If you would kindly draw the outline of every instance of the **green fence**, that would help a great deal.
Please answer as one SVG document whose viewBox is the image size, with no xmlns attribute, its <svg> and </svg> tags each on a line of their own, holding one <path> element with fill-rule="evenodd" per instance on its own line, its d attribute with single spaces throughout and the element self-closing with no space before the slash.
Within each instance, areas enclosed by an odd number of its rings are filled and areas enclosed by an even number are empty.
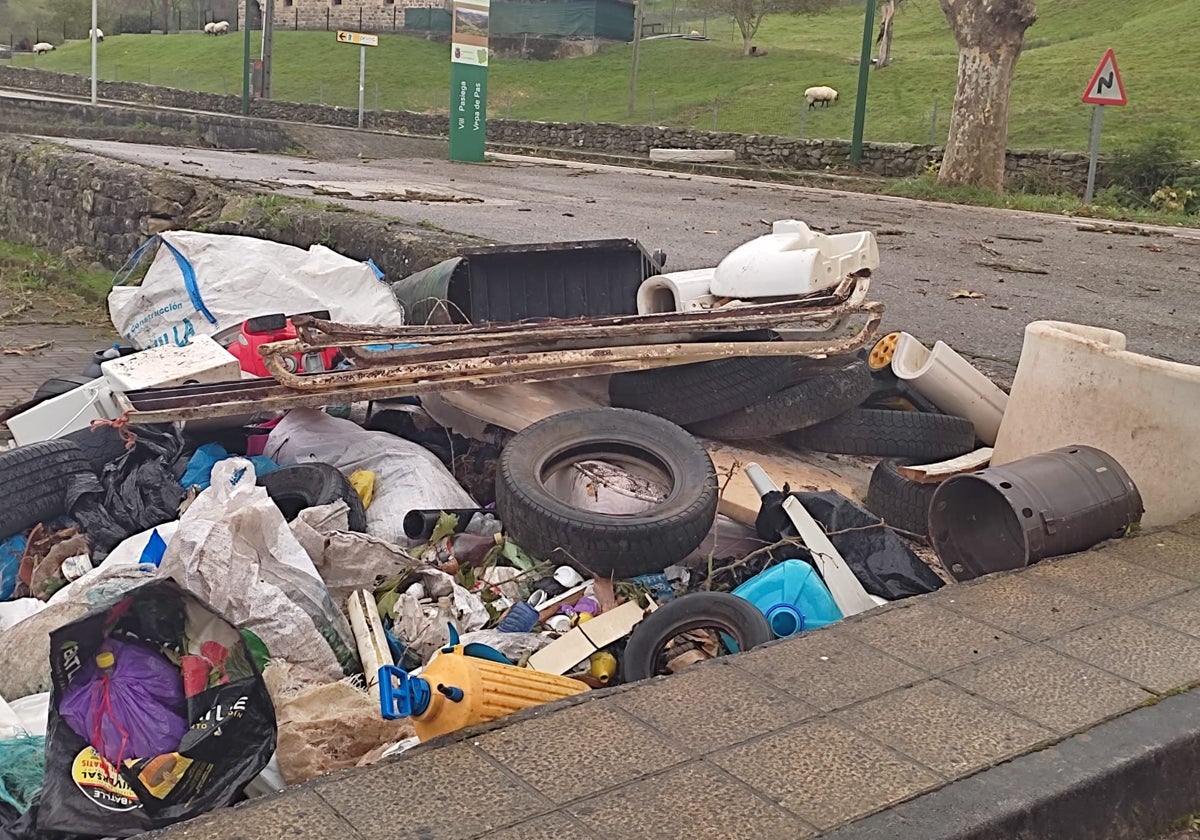
<svg viewBox="0 0 1200 840">
<path fill-rule="evenodd" d="M 568 0 L 562 2 L 510 3 L 506 2 L 493 2 L 490 7 L 490 35 L 495 36 L 518 35 L 525 34 L 558 37 L 596 37 L 624 41 L 632 40 L 634 13 L 632 4 L 621 0 Z M 451 28 L 451 13 L 443 8 L 408 8 L 405 12 L 405 30 L 449 32 Z"/>
</svg>

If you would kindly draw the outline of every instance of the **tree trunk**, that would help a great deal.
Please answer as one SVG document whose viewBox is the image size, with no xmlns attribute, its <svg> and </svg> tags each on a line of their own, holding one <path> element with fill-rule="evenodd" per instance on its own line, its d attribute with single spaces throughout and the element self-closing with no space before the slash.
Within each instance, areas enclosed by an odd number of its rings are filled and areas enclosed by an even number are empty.
<svg viewBox="0 0 1200 840">
<path fill-rule="evenodd" d="M 895 0 L 885 0 L 881 7 L 881 20 L 880 33 L 878 37 L 878 53 L 875 68 L 880 69 L 890 64 L 890 51 L 893 35 L 893 21 L 895 10 Z"/>
<path fill-rule="evenodd" d="M 1025 30 L 1036 20 L 1035 0 L 941 0 L 941 5 L 955 35 L 959 48 L 957 87 L 945 153 L 938 178 L 940 185 L 975 185 L 997 192 L 1003 192 L 1008 128 L 1009 103 L 1014 72 L 1022 47 Z"/>
<path fill-rule="evenodd" d="M 163 30 L 164 35 L 168 34 L 170 30 L 170 0 L 162 0 Z"/>
<path fill-rule="evenodd" d="M 750 55 L 751 49 L 752 35 L 743 34 L 743 56 L 747 56 Z"/>
</svg>

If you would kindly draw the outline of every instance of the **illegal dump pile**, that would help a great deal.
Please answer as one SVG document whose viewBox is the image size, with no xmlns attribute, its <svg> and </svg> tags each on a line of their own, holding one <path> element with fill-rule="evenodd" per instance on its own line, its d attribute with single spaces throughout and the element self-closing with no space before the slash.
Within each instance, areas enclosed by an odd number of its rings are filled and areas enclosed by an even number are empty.
<svg viewBox="0 0 1200 840">
<path fill-rule="evenodd" d="M 257 240 L 174 231 L 149 242 L 114 285 L 109 310 L 127 345 L 101 350 L 81 376 L 59 376 L 7 421 L 16 444 L 0 460 L 0 836 L 131 836 L 337 769 L 364 765 L 427 740 L 534 705 L 647 678 L 817 628 L 951 582 L 1022 566 L 1122 535 L 1146 515 L 1158 525 L 1189 515 L 1161 465 L 1186 418 L 1160 417 L 1161 435 L 1124 436 L 1114 419 L 1200 381 L 1194 369 L 1124 353 L 1119 334 L 1066 324 L 1032 323 L 1011 396 L 942 342 L 929 349 L 904 332 L 875 337 L 883 307 L 866 299 L 878 256 L 871 233 L 825 236 L 787 220 L 709 269 L 663 273 L 664 258 L 625 240 L 490 249 L 467 253 L 390 285 L 375 270 L 315 245 L 309 252 Z M 837 475 L 866 458 L 873 467 L 864 493 Z M 1087 385 L 1118 381 L 1129 407 Z M 1067 399 L 1062 422 L 1046 408 L 1051 393 Z M 752 458 L 739 462 L 717 441 L 737 441 Z M 912 548 L 927 540 L 937 557 L 927 565 Z"/>
</svg>

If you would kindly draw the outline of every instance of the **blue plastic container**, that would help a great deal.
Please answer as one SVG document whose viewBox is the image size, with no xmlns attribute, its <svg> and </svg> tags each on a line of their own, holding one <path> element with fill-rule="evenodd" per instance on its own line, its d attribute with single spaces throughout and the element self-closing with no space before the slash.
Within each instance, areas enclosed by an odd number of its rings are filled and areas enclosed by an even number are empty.
<svg viewBox="0 0 1200 840">
<path fill-rule="evenodd" d="M 842 619 L 843 615 L 820 576 L 808 563 L 797 559 L 789 559 L 764 571 L 735 589 L 733 594 L 753 603 L 766 617 L 776 637 L 787 637 L 805 630 L 817 629 Z"/>
</svg>

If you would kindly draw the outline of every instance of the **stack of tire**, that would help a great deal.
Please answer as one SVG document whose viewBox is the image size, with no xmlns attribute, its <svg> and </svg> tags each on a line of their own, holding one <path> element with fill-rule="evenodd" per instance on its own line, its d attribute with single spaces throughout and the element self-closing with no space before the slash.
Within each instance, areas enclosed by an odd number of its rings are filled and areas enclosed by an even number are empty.
<svg viewBox="0 0 1200 840">
<path fill-rule="evenodd" d="M 858 356 L 819 360 L 782 356 L 774 357 L 738 357 L 694 364 L 617 374 L 610 380 L 610 402 L 615 406 L 641 410 L 669 419 L 701 437 L 729 441 L 779 437 L 792 448 L 829 453 L 881 457 L 869 483 L 867 508 L 897 529 L 925 537 L 930 499 L 936 485 L 913 482 L 898 472 L 900 466 L 946 460 L 972 451 L 976 444 L 974 425 L 967 419 L 924 410 L 896 394 L 895 381 L 888 367 Z"/>
</svg>

